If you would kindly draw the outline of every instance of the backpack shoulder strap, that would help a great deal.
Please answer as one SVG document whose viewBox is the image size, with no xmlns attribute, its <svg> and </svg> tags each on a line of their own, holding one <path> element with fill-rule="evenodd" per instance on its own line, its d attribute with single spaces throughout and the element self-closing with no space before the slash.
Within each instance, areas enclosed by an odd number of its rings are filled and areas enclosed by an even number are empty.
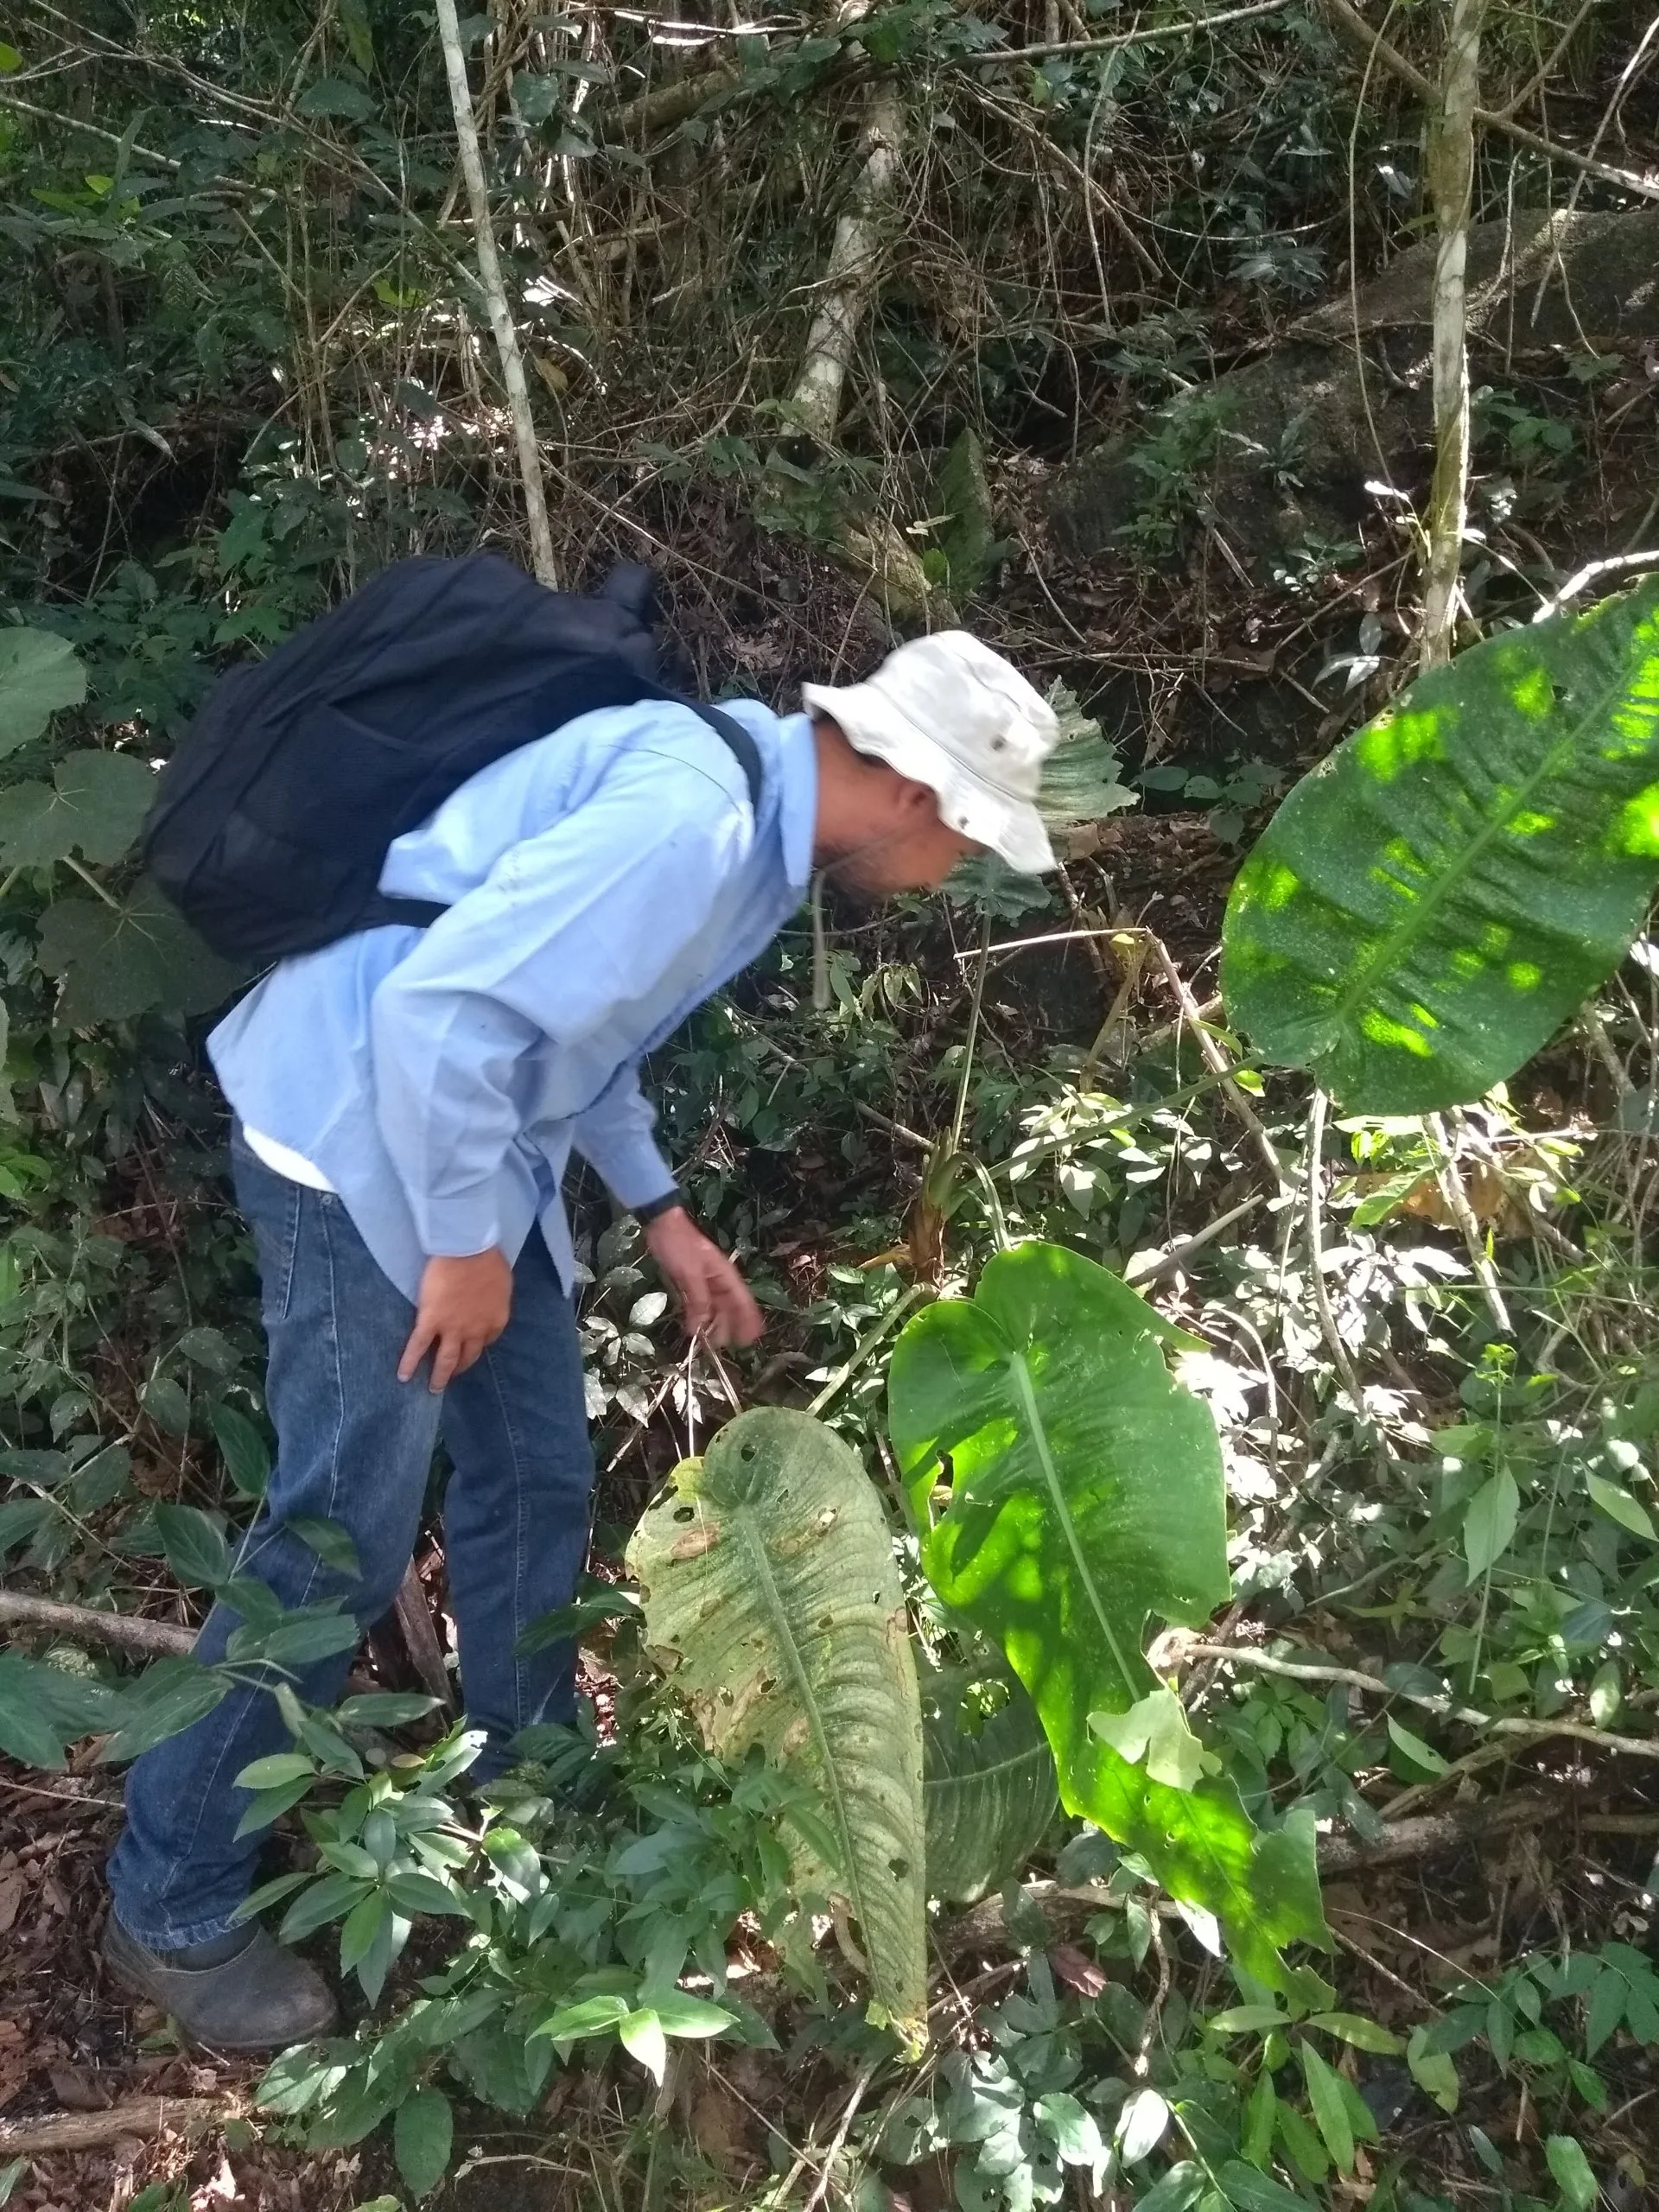
<svg viewBox="0 0 1659 2212">
<path fill-rule="evenodd" d="M 758 814 L 764 789 L 764 772 L 758 747 L 749 732 L 734 717 L 713 706 L 666 692 L 662 696 L 690 708 L 721 738 L 742 770 L 748 788 L 752 808 Z M 449 909 L 442 903 L 385 895 L 377 892 L 356 926 L 364 929 L 394 924 L 423 928 L 430 926 Z"/>
<path fill-rule="evenodd" d="M 735 718 L 715 706 L 681 697 L 677 702 L 688 706 L 721 737 L 743 772 L 748 788 L 752 808 L 758 816 L 764 788 L 764 775 L 759 750 L 752 735 Z"/>
</svg>

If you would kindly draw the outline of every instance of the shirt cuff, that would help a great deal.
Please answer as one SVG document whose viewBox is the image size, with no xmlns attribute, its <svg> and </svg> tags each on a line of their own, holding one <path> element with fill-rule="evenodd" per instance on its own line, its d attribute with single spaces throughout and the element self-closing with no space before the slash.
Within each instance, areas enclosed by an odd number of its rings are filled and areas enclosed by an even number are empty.
<svg viewBox="0 0 1659 2212">
<path fill-rule="evenodd" d="M 441 1198 L 425 1198 L 416 1215 L 416 1231 L 426 1257 L 461 1258 L 475 1256 L 502 1245 L 502 1232 L 490 1194 L 483 1191 Z"/>
</svg>

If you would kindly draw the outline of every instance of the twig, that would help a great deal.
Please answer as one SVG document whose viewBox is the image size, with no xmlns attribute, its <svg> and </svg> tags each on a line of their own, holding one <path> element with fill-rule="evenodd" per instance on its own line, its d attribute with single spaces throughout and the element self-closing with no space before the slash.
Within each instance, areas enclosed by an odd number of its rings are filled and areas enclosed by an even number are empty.
<svg viewBox="0 0 1659 2212">
<path fill-rule="evenodd" d="M 1472 111 L 1472 121 L 1484 128 L 1495 130 L 1548 159 L 1560 161 L 1643 198 L 1659 201 L 1659 185 L 1635 173 L 1598 161 L 1524 128 L 1504 113 L 1477 106 Z M 1435 99 L 1434 86 L 1426 75 L 1371 28 L 1348 0 L 1322 0 L 1322 3 L 1337 26 L 1371 54 L 1381 65 L 1429 103 Z"/>
<path fill-rule="evenodd" d="M 458 145 L 472 212 L 480 278 L 497 347 L 515 435 L 536 575 L 548 588 L 556 588 L 558 575 L 547 512 L 542 467 L 518 340 L 502 280 L 454 0 L 435 0 Z"/>
<path fill-rule="evenodd" d="M 1615 1734 L 1585 1724 L 1561 1719 L 1535 1720 L 1492 1716 L 1446 1696 L 1397 1688 L 1380 1678 L 1349 1668 L 1286 1661 L 1248 1647 L 1182 1643 L 1182 1656 L 1224 1660 L 1287 1679 L 1345 1685 L 1387 1701 L 1402 1700 L 1451 1721 L 1524 1742 L 1539 1742 L 1565 1737 L 1606 1751 L 1659 1760 L 1659 1738 L 1643 1739 Z"/>
<path fill-rule="evenodd" d="M 200 2133 L 238 2116 L 243 2107 L 230 2100 L 213 2098 L 171 2098 L 150 2096 L 124 2099 L 104 2111 L 86 2113 L 61 2112 L 15 2123 L 0 2123 L 0 2158 L 104 2147 L 123 2137 L 149 2137 L 169 2131 L 187 2134 Z"/>
<path fill-rule="evenodd" d="M 1236 1224 L 1254 1211 L 1263 1201 L 1264 1194 L 1258 1192 L 1210 1223 L 1201 1230 L 1179 1240 L 1142 1268 L 1135 1265 L 1141 1254 L 1133 1255 L 1124 1271 L 1124 1280 L 1138 1288 L 1184 1265 L 1193 1253 L 1214 1241 Z"/>
<path fill-rule="evenodd" d="M 1452 0 L 1439 95 L 1427 140 L 1427 165 L 1437 226 L 1437 254 L 1433 283 L 1432 369 L 1436 451 L 1428 506 L 1424 607 L 1419 664 L 1425 670 L 1451 659 L 1465 524 L 1470 447 L 1470 403 L 1465 274 L 1475 154 L 1472 114 L 1478 101 L 1479 49 L 1485 0 Z"/>
<path fill-rule="evenodd" d="M 124 143 L 120 135 L 73 116 L 27 101 L 9 92 L 0 92 L 0 105 L 99 139 L 118 148 Z M 128 151 L 175 175 L 183 166 L 179 161 L 134 141 Z M 208 189 L 235 191 L 238 188 L 228 179 Z"/>
<path fill-rule="evenodd" d="M 1047 41 L 1015 48 L 992 48 L 952 57 L 942 66 L 949 67 L 980 67 L 1047 56 L 1109 51 L 1198 33 L 1280 11 L 1287 0 L 1253 0 L 1253 4 L 1103 38 Z"/>
<path fill-rule="evenodd" d="M 824 2156 L 818 2177 L 802 2211 L 815 2212 L 824 2201 L 831 2185 L 835 2164 L 843 2147 L 853 2120 L 874 2077 L 877 2062 L 871 2061 L 861 2070 L 842 2113 L 836 2131 Z"/>
<path fill-rule="evenodd" d="M 0 1590 L 0 1623 L 9 1622 L 160 1656 L 188 1655 L 194 1647 L 196 1631 L 169 1624 L 39 1598 L 10 1590 Z"/>
<path fill-rule="evenodd" d="M 1532 96 L 1547 84 L 1587 18 L 1599 3 L 1599 0 L 1581 0 L 1581 4 L 1563 30 L 1548 55 L 1521 88 L 1506 102 L 1500 112 L 1506 117 L 1514 116 Z"/>
<path fill-rule="evenodd" d="M 1625 575 L 1659 567 L 1659 549 L 1649 549 L 1592 562 L 1572 575 L 1553 597 L 1544 601 L 1530 618 L 1535 624 L 1547 620 L 1598 579 Z"/>
<path fill-rule="evenodd" d="M 834 442 L 843 387 L 864 312 L 880 272 L 880 215 L 892 197 L 905 136 L 905 115 L 896 86 L 884 81 L 872 93 L 862 134 L 863 159 L 851 205 L 837 221 L 821 297 L 809 334 L 803 365 L 791 394 L 791 407 L 801 427 L 822 446 Z"/>
<path fill-rule="evenodd" d="M 1159 937 L 1150 930 L 1143 931 L 1148 949 L 1174 993 L 1196 1039 L 1201 1056 L 1221 1083 L 1224 1103 L 1252 1135 L 1259 1152 L 1272 1173 L 1277 1190 L 1282 1194 L 1289 1191 L 1284 1169 L 1267 1130 L 1233 1074 L 1231 1065 L 1205 1023 L 1193 995 Z"/>
<path fill-rule="evenodd" d="M 1465 1240 L 1472 1267 L 1496 1327 L 1503 1335 L 1513 1335 L 1513 1327 L 1491 1261 L 1486 1253 L 1478 1223 L 1465 1191 L 1442 1118 L 1436 1113 L 1423 1117 L 1434 1156 L 1434 1171 L 1438 1186 Z"/>
<path fill-rule="evenodd" d="M 0 1777 L 0 1787 L 15 1793 L 29 1795 L 62 1804 L 69 1808 L 120 1812 L 123 1808 L 122 1802 L 105 1798 L 75 1796 L 65 1791 L 54 1790 L 17 1782 L 9 1777 Z"/>
<path fill-rule="evenodd" d="M 855 1114 L 931 1156 L 934 1149 L 934 1141 L 856 1098 L 848 1101 Z M 797 1072 L 806 1073 L 804 1065 L 764 1031 L 757 1029 L 751 1033 L 762 1047 Z"/>
<path fill-rule="evenodd" d="M 834 1371 L 805 1410 L 816 1417 L 820 1415 L 868 1362 L 884 1340 L 924 1298 L 931 1295 L 931 1285 L 914 1282 L 858 1342 L 846 1361 Z"/>
<path fill-rule="evenodd" d="M 1364 1417 L 1363 1387 L 1347 1348 L 1341 1338 L 1324 1279 L 1323 1226 L 1323 1148 L 1327 1100 L 1322 1087 L 1315 1086 L 1311 1112 L 1306 1173 L 1306 1211 L 1310 1280 L 1315 1307 L 1328 1351 L 1357 1415 Z"/>
</svg>

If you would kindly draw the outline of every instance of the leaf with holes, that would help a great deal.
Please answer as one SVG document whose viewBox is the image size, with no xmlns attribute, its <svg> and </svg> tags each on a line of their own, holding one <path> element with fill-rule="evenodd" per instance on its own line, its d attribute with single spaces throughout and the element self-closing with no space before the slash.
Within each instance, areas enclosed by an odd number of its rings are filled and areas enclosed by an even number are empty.
<svg viewBox="0 0 1659 2212">
<path fill-rule="evenodd" d="M 1641 923 L 1659 873 L 1659 576 L 1620 596 L 1493 637 L 1421 677 L 1382 715 L 1338 748 L 1295 786 L 1239 873 L 1226 911 L 1221 977 L 1230 1018 L 1268 1059 L 1306 1068 L 1352 1111 L 1412 1115 L 1477 1098 L 1517 1070 L 1619 963 Z"/>
<path fill-rule="evenodd" d="M 876 2005 L 907 2041 L 919 2044 L 925 2033 L 925 1855 L 920 1707 L 903 1594 L 882 1505 L 861 1465 L 843 1440 L 805 1414 L 768 1407 L 741 1414 L 714 1438 L 704 1458 L 677 1467 L 670 1493 L 645 1513 L 629 1546 L 628 1564 L 641 1586 L 647 1643 L 671 1671 L 711 1751 L 733 1760 L 758 1745 L 770 1763 L 810 1790 L 822 1815 L 819 1840 L 834 1847 L 831 1864 L 796 1832 L 797 1879 L 844 1901 L 856 1919 Z"/>
<path fill-rule="evenodd" d="M 86 692 L 86 672 L 70 642 L 54 633 L 30 627 L 0 628 L 0 757 L 10 753 L 41 734 L 55 710 L 83 702 Z"/>
<path fill-rule="evenodd" d="M 1055 1755 L 1062 1802 L 1145 1858 L 1173 1897 L 1217 1916 L 1238 1961 L 1264 1981 L 1287 1983 L 1280 1948 L 1294 1940 L 1329 1942 L 1319 1903 L 1310 1821 L 1259 1834 L 1230 1783 L 1212 1777 L 1185 1790 L 1157 1781 L 1090 1727 L 1091 1713 L 1124 1713 L 1158 1687 L 1141 1649 L 1150 1620 L 1200 1625 L 1228 1593 L 1223 1474 L 1214 1423 L 1206 1407 L 1170 1377 L 1163 1346 L 1187 1342 L 1115 1275 L 1068 1249 L 1032 1242 L 992 1259 L 971 1301 L 941 1300 L 909 1323 L 896 1345 L 890 1376 L 891 1435 L 919 1522 L 947 1459 L 952 1474 L 950 1508 L 922 1539 L 922 1564 L 938 1594 L 1000 1644 L 1030 1694 Z"/>
<path fill-rule="evenodd" d="M 1043 1837 L 1058 1803 L 1053 1758 L 1031 1701 L 1020 1684 L 997 1682 L 1010 1694 L 999 1709 L 976 1721 L 969 1695 L 974 1678 L 961 1670 L 924 1677 L 922 1686 L 927 1887 L 931 1896 L 963 1904 L 974 1903 L 1016 1873 Z"/>
</svg>

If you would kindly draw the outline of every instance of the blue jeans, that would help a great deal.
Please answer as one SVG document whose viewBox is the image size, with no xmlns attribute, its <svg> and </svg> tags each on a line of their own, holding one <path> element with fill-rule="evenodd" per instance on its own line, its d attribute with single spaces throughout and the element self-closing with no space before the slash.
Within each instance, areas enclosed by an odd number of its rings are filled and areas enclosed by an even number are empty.
<svg viewBox="0 0 1659 2212">
<path fill-rule="evenodd" d="M 238 1571 L 257 1574 L 289 1608 L 338 1596 L 365 1630 L 392 1604 L 416 1543 L 434 1448 L 441 1432 L 454 1465 L 444 1503 L 446 1554 L 469 1721 L 489 1738 L 474 1772 L 486 1777 L 507 1765 L 510 1739 L 525 1726 L 574 1717 L 574 1650 L 568 1643 L 518 1658 L 514 1642 L 537 1617 L 571 1599 L 585 1553 L 593 1474 L 575 1317 L 540 1236 L 533 1231 L 515 1268 L 511 1320 L 496 1344 L 439 1398 L 421 1377 L 400 1384 L 396 1371 L 415 1310 L 376 1264 L 338 1198 L 279 1178 L 248 1152 L 238 1134 L 232 1151 L 238 1201 L 256 1235 L 269 1353 L 267 1396 L 278 1446 L 268 1493 L 243 1545 Z M 208 1715 L 138 1758 L 127 1780 L 127 1824 L 108 1866 L 118 1918 L 128 1933 L 151 1948 L 183 1948 L 224 1935 L 251 1883 L 262 1837 L 234 1838 L 250 1796 L 232 1779 L 249 1762 L 290 1745 L 270 1691 L 238 1686 Z M 351 1534 L 361 1573 L 355 1580 L 329 1567 L 285 1525 L 298 1516 L 324 1516 Z M 337 1700 L 351 1663 L 345 1654 L 296 1671 L 296 1693 L 314 1706 Z M 219 1660 L 239 1617 L 216 1604 L 195 1647 L 204 1662 Z"/>
</svg>

